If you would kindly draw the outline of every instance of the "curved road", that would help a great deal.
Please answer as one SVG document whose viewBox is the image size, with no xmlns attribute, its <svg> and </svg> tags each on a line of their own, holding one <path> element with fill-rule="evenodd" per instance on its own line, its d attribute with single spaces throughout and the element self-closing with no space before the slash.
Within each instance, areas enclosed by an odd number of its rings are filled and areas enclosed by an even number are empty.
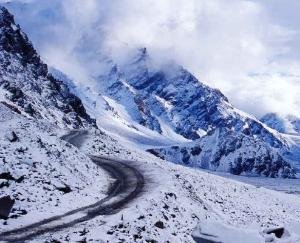
<svg viewBox="0 0 300 243">
<path fill-rule="evenodd" d="M 24 227 L 0 233 L 0 241 L 13 242 L 22 242 L 30 240 L 43 234 L 57 231 L 66 228 L 74 226 L 74 225 L 94 218 L 100 215 L 107 215 L 114 214 L 130 201 L 137 197 L 137 195 L 141 192 L 144 185 L 144 176 L 135 168 L 122 161 L 111 160 L 109 159 L 97 156 L 90 156 L 93 162 L 108 172 L 115 181 L 110 187 L 105 198 L 93 204 L 73 210 L 61 215 L 52 217 Z M 84 137 L 87 133 L 87 131 L 72 131 L 61 138 L 78 147 L 79 147 L 84 139 Z"/>
</svg>

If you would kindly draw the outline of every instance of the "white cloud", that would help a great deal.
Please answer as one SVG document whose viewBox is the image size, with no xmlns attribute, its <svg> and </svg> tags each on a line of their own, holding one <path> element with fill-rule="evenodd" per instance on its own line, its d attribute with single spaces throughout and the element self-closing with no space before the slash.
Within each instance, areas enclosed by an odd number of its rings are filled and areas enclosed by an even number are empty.
<svg viewBox="0 0 300 243">
<path fill-rule="evenodd" d="M 299 114 L 300 95 L 299 63 L 300 55 L 294 53 L 300 49 L 298 43 L 300 26 L 299 15 L 294 13 L 298 0 L 284 1 L 274 0 L 271 5 L 268 1 L 248 0 L 188 0 L 87 0 L 83 1 L 79 0 L 54 0 L 50 1 L 32 0 L 33 2 L 20 10 L 12 5 L 10 7 L 34 41 L 43 57 L 51 64 L 55 65 L 73 76 L 86 81 L 89 74 L 99 71 L 99 58 L 101 50 L 110 50 L 113 57 L 118 58 L 130 47 L 146 46 L 153 55 L 160 59 L 165 58 L 172 58 L 192 71 L 200 80 L 220 89 L 240 108 L 258 115 L 271 111 Z"/>
</svg>

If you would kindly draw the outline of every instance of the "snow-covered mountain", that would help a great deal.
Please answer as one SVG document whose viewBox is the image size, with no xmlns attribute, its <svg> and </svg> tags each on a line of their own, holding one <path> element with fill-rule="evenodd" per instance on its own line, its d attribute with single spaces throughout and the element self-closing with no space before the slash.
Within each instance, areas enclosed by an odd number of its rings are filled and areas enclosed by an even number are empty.
<svg viewBox="0 0 300 243">
<path fill-rule="evenodd" d="M 60 125 L 70 127 L 95 126 L 95 122 L 86 112 L 81 100 L 70 92 L 68 87 L 62 82 L 54 78 L 48 71 L 47 65 L 43 63 L 24 32 L 20 28 L 20 26 L 15 24 L 13 16 L 8 12 L 6 8 L 2 7 L 0 9 L 0 93 L 0 101 L 4 104 L 14 109 L 19 112 L 38 119 L 45 119 Z"/>
<path fill-rule="evenodd" d="M 65 128 L 74 128 L 95 127 L 96 123 L 86 112 L 81 100 L 69 91 L 67 85 L 53 77 L 48 71 L 48 67 L 42 61 L 25 34 L 15 22 L 13 16 L 4 8 L 0 6 L 0 153 L 0 187 L 1 211 L 0 215 L 1 233 L 5 227 L 19 227 L 31 221 L 37 220 L 52 216 L 58 207 L 60 212 L 64 212 L 71 207 L 75 208 L 90 203 L 95 202 L 104 196 L 105 187 L 109 184 L 110 180 L 106 173 L 93 163 L 90 158 L 66 142 L 60 139 L 60 135 L 65 132 Z M 14 203 L 8 219 L 2 214 L 7 206 L 3 198 L 10 197 Z M 88 193 L 92 190 L 95 194 Z M 99 184 L 104 186 L 99 188 Z"/>
<path fill-rule="evenodd" d="M 275 177 L 279 176 L 288 177 L 293 176 L 292 166 L 281 156 L 281 152 L 288 149 L 286 141 L 280 134 L 266 126 L 255 118 L 233 107 L 228 100 L 219 90 L 213 89 L 203 84 L 184 68 L 172 62 L 158 66 L 147 52 L 146 48 L 142 48 L 129 57 L 125 63 L 118 65 L 112 61 L 108 62 L 111 67 L 107 73 L 97 77 L 93 90 L 99 96 L 92 102 L 98 110 L 97 102 L 102 103 L 104 98 L 109 112 L 98 119 L 98 126 L 104 125 L 100 121 L 111 112 L 113 117 L 110 121 L 116 119 L 130 127 L 133 133 L 137 131 L 143 133 L 146 128 L 173 140 L 168 144 L 161 144 L 159 139 L 146 145 L 147 150 L 158 156 L 171 161 L 197 167 L 215 170 L 229 171 L 236 174 L 251 173 Z M 139 144 L 139 139 L 135 139 L 134 143 Z"/>
<path fill-rule="evenodd" d="M 205 85 L 195 78 L 192 74 L 182 67 L 174 63 L 169 63 L 155 68 L 155 61 L 150 58 L 145 48 L 143 48 L 122 67 L 113 66 L 108 75 L 99 77 L 98 81 L 103 88 L 102 92 L 125 106 L 133 119 L 145 126 L 160 133 L 163 133 L 162 122 L 180 135 L 188 139 L 195 140 L 217 128 L 225 127 L 231 130 L 243 133 L 250 136 L 258 136 L 264 141 L 274 147 L 278 147 L 282 145 L 282 141 L 271 132 L 262 124 L 254 118 L 236 109 L 230 104 L 228 100 L 219 90 L 213 89 Z"/>
<path fill-rule="evenodd" d="M 267 125 L 272 128 L 282 133 L 289 134 L 300 134 L 300 118 L 296 116 L 292 115 L 288 115 L 284 116 L 274 113 L 269 113 L 265 115 L 260 119 L 260 120 Z"/>
<path fill-rule="evenodd" d="M 293 170 L 291 164 L 285 161 L 285 159 L 275 150 L 259 139 L 250 137 L 242 133 L 234 132 L 225 128 L 217 128 L 211 135 L 205 136 L 198 141 L 186 145 L 156 148 L 147 150 L 151 153 L 163 159 L 176 162 L 181 164 L 213 170 L 224 171 L 228 171 L 237 175 L 246 174 L 253 174 L 274 177 L 284 177 L 284 178 L 293 176 Z"/>
<path fill-rule="evenodd" d="M 102 58 L 107 71 L 102 71 L 100 76 L 92 77 L 90 84 L 81 83 L 77 80 L 72 81 L 60 72 L 52 71 L 53 75 L 48 72 L 47 65 L 43 63 L 27 37 L 15 23 L 13 17 L 5 8 L 1 8 L 1 40 L 0 44 L 2 61 L 1 70 L 2 78 L 0 82 L 2 102 L 20 112 L 32 117 L 40 119 L 46 119 L 63 127 L 70 127 L 95 126 L 95 122 L 87 113 L 97 118 L 98 125 L 119 138 L 130 141 L 150 151 L 159 151 L 170 155 L 164 157 L 177 163 L 216 170 L 229 171 L 236 174 L 249 173 L 270 176 L 294 177 L 292 165 L 281 156 L 282 152 L 288 149 L 285 139 L 280 134 L 269 128 L 253 117 L 233 107 L 225 96 L 218 90 L 210 88 L 202 83 L 183 67 L 173 62 L 165 62 L 160 64 L 149 55 L 145 47 L 130 54 L 122 63 L 109 58 Z M 187 147 L 191 147 L 190 143 L 202 150 L 195 156 Z M 180 151 L 185 151 L 183 156 L 177 150 L 173 150 L 174 146 L 180 147 Z"/>
<path fill-rule="evenodd" d="M 215 170 L 229 171 L 235 174 L 253 173 L 273 177 L 293 177 L 292 165 L 280 156 L 281 151 L 287 148 L 286 138 L 252 117 L 234 108 L 220 92 L 204 85 L 183 68 L 173 63 L 156 67 L 144 48 L 121 65 L 108 61 L 109 71 L 93 78 L 89 84 L 70 79 L 58 70 L 50 70 L 41 60 L 24 33 L 20 29 L 6 9 L 0 9 L 0 186 L 1 213 L 3 213 L 3 200 L 8 197 L 14 202 L 8 215 L 0 215 L 0 241 L 7 239 L 17 239 L 28 233 L 33 238 L 26 238 L 28 242 L 193 242 L 192 233 L 198 224 L 200 233 L 206 232 L 204 227 L 215 230 L 211 234 L 216 234 L 215 240 L 220 238 L 220 228 L 225 228 L 234 243 L 246 239 L 250 242 L 299 242 L 299 225 L 300 221 L 299 196 L 265 189 L 259 184 L 250 185 L 172 163 L 168 161 Z M 143 178 L 142 192 L 134 197 L 126 205 L 118 208 L 119 201 L 122 197 L 121 191 L 129 187 L 137 178 L 126 174 L 115 180 L 113 171 L 104 171 L 86 155 L 105 156 L 114 161 L 120 160 L 120 167 L 132 165 Z M 87 128 L 80 140 L 80 149 L 61 139 L 61 135 L 67 133 L 70 128 Z M 274 183 L 275 188 L 281 189 L 283 183 L 289 192 L 298 192 L 299 180 L 260 178 Z M 273 234 L 262 234 L 270 226 L 284 231 L 282 241 Z M 117 208 L 114 212 L 98 215 L 107 209 L 104 204 L 113 201 L 110 205 Z M 88 128 L 96 125 L 90 115 L 96 117 L 99 128 Z"/>
<path fill-rule="evenodd" d="M 295 168 L 299 171 L 300 165 L 300 118 L 294 115 L 282 115 L 274 113 L 269 113 L 265 115 L 260 119 L 260 120 L 271 128 L 281 133 L 284 137 L 287 142 L 288 140 L 288 148 L 289 149 L 284 152 L 284 157 L 289 160 L 294 162 L 293 163 Z"/>
</svg>

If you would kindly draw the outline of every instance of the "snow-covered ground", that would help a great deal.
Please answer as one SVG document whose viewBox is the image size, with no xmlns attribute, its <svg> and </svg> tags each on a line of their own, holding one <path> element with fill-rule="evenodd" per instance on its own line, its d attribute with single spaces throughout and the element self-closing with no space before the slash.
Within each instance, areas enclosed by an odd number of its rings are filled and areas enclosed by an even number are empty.
<svg viewBox="0 0 300 243">
<path fill-rule="evenodd" d="M 9 181 L 9 187 L 2 187 L 0 192 L 17 195 L 18 199 L 29 198 L 34 200 L 17 201 L 14 208 L 26 209 L 28 214 L 1 222 L 1 230 L 11 229 L 23 225 L 91 203 L 103 197 L 109 181 L 108 177 L 93 164 L 84 154 L 93 154 L 134 161 L 133 164 L 143 172 L 146 183 L 143 193 L 118 213 L 108 216 L 99 216 L 94 219 L 54 233 L 40 236 L 35 242 L 54 239 L 64 242 L 73 242 L 83 240 L 98 242 L 168 242 L 193 242 L 192 233 L 197 226 L 207 226 L 212 221 L 222 229 L 213 231 L 221 238 L 228 233 L 257 237 L 264 242 L 261 232 L 268 227 L 283 226 L 288 230 L 289 234 L 282 242 L 297 242 L 300 238 L 298 234 L 300 222 L 299 196 L 287 194 L 247 184 L 226 178 L 204 171 L 192 169 L 163 160 L 132 146 L 130 143 L 121 145 L 118 141 L 100 130 L 92 130 L 86 135 L 80 152 L 77 148 L 58 139 L 62 131 L 46 123 L 38 122 L 14 113 L 1 104 L 1 145 L 6 147 L 0 151 L 7 161 L 2 168 L 21 173 L 17 175 L 13 174 L 16 179 L 25 174 L 24 182 Z M 55 188 L 57 181 L 67 184 L 73 189 L 70 193 L 64 194 Z M 293 182 L 297 183 L 297 180 L 280 180 L 281 184 Z M 12 130 L 17 136 L 18 140 L 13 142 Z M 262 183 L 273 179 L 261 179 Z"/>
<path fill-rule="evenodd" d="M 231 229 L 234 235 L 237 231 L 241 235 L 249 235 L 253 237 L 260 237 L 261 242 L 265 242 L 261 232 L 268 227 L 284 226 L 290 234 L 283 241 L 277 238 L 275 242 L 296 242 L 300 240 L 299 232 L 300 219 L 299 196 L 282 193 L 232 180 L 200 170 L 196 170 L 161 160 L 149 154 L 135 148 L 122 146 L 115 140 L 101 132 L 91 132 L 86 138 L 81 149 L 88 153 L 133 160 L 138 168 L 144 173 L 146 184 L 144 193 L 117 214 L 108 216 L 100 216 L 90 221 L 79 224 L 71 229 L 66 229 L 56 233 L 42 236 L 38 239 L 55 239 L 63 242 L 84 240 L 98 242 L 193 242 L 192 233 L 197 226 L 207 225 L 210 220 L 220 225 L 226 225 L 224 231 Z M 215 231 L 221 237 L 223 233 Z M 227 242 L 238 242 L 236 241 L 223 241 Z"/>
<path fill-rule="evenodd" d="M 7 195 L 16 200 L 10 218 L 7 220 L 0 219 L 0 231 L 11 229 L 39 221 L 52 216 L 61 214 L 76 208 L 94 203 L 104 197 L 110 182 L 110 177 L 90 160 L 89 157 L 79 151 L 74 147 L 59 138 L 58 133 L 63 133 L 59 128 L 48 123 L 28 118 L 13 112 L 0 102 L 0 193 L 0 197 Z"/>
<path fill-rule="evenodd" d="M 217 175 L 230 179 L 242 182 L 253 185 L 258 187 L 262 187 L 278 191 L 281 191 L 290 194 L 295 194 L 300 195 L 300 175 L 296 173 L 296 178 L 294 179 L 270 178 L 254 176 L 239 176 L 228 173 L 222 172 L 214 172 L 206 170 L 204 170 L 208 173 L 216 174 Z"/>
</svg>

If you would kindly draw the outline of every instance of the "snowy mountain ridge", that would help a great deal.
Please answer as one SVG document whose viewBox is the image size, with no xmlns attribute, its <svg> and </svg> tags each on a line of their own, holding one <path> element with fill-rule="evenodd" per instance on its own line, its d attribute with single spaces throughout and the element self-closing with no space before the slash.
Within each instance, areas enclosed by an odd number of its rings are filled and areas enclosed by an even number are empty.
<svg viewBox="0 0 300 243">
<path fill-rule="evenodd" d="M 106 113 L 102 113 L 98 120 L 98 125 L 105 127 L 104 117 L 108 116 L 127 127 L 133 133 L 138 132 L 142 133 L 149 129 L 164 137 L 169 137 L 172 142 L 162 143 L 158 137 L 156 144 L 151 141 L 143 145 L 147 150 L 160 157 L 175 162 L 191 166 L 215 170 L 229 171 L 236 174 L 251 173 L 275 177 L 279 176 L 293 177 L 293 167 L 281 156 L 288 148 L 287 141 L 276 131 L 268 127 L 255 118 L 233 107 L 228 100 L 219 90 L 213 89 L 203 84 L 184 68 L 172 62 L 158 67 L 148 54 L 145 47 L 134 53 L 124 65 L 118 65 L 111 61 L 109 62 L 110 70 L 96 79 L 92 89 L 96 97 L 92 102 L 94 106 L 93 114 L 97 113 L 101 105 L 105 107 Z M 87 107 L 91 107 L 91 101 L 84 102 L 85 98 L 89 96 L 91 88 L 85 88 L 88 93 L 79 95 Z M 201 148 L 196 157 L 190 150 L 191 144 L 195 148 Z M 135 138 L 134 142 L 138 147 L 144 138 Z M 125 134 L 128 139 L 132 141 L 131 135 Z M 112 130 L 110 125 L 107 129 Z M 118 128 L 115 133 L 119 133 Z"/>
<path fill-rule="evenodd" d="M 13 16 L 8 12 L 6 8 L 0 7 L 0 60 L 1 64 L 0 69 L 0 97 L 1 101 L 8 106 L 12 106 L 21 113 L 40 119 L 45 119 L 63 126 L 72 127 L 95 126 L 95 121 L 90 118 L 81 102 L 79 98 L 69 92 L 69 88 L 62 82 L 54 78 L 48 71 L 47 65 L 43 63 L 24 32 L 15 24 Z"/>
</svg>

